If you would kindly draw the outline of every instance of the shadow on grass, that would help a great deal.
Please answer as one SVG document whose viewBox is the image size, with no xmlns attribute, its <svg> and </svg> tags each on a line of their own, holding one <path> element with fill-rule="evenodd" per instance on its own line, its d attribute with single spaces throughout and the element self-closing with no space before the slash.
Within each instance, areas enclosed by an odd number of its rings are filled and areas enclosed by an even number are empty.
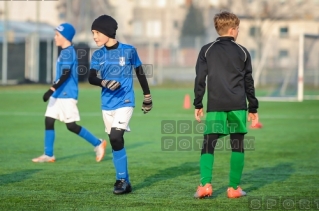
<svg viewBox="0 0 319 211">
<path fill-rule="evenodd" d="M 179 176 L 184 176 L 187 174 L 193 174 L 194 172 L 198 172 L 198 162 L 185 162 L 180 165 L 171 167 L 161 170 L 157 173 L 148 177 L 146 177 L 143 181 L 136 185 L 134 185 L 134 191 L 148 187 L 152 186 L 154 183 L 161 182 L 167 180 L 173 179 Z"/>
<path fill-rule="evenodd" d="M 152 144 L 149 142 L 134 142 L 134 144 L 129 143 L 131 144 L 126 144 L 125 147 L 129 150 L 141 147 L 147 145 Z M 129 142 L 131 141 L 126 141 Z"/>
<path fill-rule="evenodd" d="M 242 179 L 241 184 L 250 184 L 252 185 L 248 187 L 243 190 L 247 192 L 247 195 L 249 195 L 249 192 L 257 190 L 264 187 L 266 185 L 276 182 L 282 182 L 288 179 L 295 171 L 292 166 L 292 163 L 282 163 L 272 167 L 259 168 L 248 172 L 244 171 Z M 214 196 L 210 198 L 214 198 L 221 194 L 225 194 L 226 196 L 226 191 L 228 187 L 229 186 L 224 186 L 214 191 L 213 195 Z"/>
<path fill-rule="evenodd" d="M 92 151 L 89 151 L 81 153 L 74 154 L 58 158 L 56 160 L 60 161 L 63 160 L 89 155 L 89 156 L 93 156 L 94 159 L 95 157 L 95 153 L 92 149 Z M 105 161 L 112 160 L 112 148 L 109 142 L 107 144 L 105 156 L 101 162 Z M 143 142 L 137 142 L 139 143 L 135 143 L 128 146 L 127 149 L 132 149 L 141 147 L 145 145 L 149 144 L 151 143 Z"/>
<path fill-rule="evenodd" d="M 32 175 L 42 170 L 40 169 L 27 169 L 29 170 L 25 170 L 12 173 L 8 174 L 0 175 L 0 186 L 1 186 L 13 183 L 20 182 L 21 182 L 27 179 L 31 178 Z"/>
<path fill-rule="evenodd" d="M 95 159 L 95 155 L 94 151 L 89 151 L 91 152 L 86 152 L 75 154 L 70 155 L 62 157 L 57 157 L 56 160 L 57 161 L 65 160 L 78 157 L 85 156 L 89 155 L 92 156 L 92 159 Z"/>
</svg>

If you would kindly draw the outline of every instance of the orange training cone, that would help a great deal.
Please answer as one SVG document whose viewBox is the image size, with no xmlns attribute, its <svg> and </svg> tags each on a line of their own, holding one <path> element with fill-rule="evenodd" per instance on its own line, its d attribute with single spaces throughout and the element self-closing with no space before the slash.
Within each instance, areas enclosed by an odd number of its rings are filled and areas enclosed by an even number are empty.
<svg viewBox="0 0 319 211">
<path fill-rule="evenodd" d="M 184 98 L 184 106 L 183 104 L 184 109 L 190 109 L 191 108 L 191 104 L 190 97 L 187 93 Z"/>
</svg>

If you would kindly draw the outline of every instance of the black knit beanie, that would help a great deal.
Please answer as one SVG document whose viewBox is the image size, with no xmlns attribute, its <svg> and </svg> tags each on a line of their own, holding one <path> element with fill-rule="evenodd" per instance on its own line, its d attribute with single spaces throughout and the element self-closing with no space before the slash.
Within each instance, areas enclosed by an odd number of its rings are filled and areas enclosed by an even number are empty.
<svg viewBox="0 0 319 211">
<path fill-rule="evenodd" d="M 91 30 L 96 30 L 102 33 L 108 37 L 111 38 L 115 39 L 116 31 L 118 27 L 117 24 L 116 20 L 111 17 L 112 16 L 105 15 L 101 15 L 93 21 L 92 25 Z"/>
</svg>

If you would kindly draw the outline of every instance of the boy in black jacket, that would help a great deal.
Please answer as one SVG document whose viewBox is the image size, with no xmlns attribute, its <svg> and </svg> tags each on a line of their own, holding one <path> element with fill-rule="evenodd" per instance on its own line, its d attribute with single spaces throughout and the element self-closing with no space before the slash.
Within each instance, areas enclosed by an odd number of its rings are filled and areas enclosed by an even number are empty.
<svg viewBox="0 0 319 211">
<path fill-rule="evenodd" d="M 228 12 L 222 12 L 215 15 L 214 19 L 215 29 L 220 36 L 213 42 L 203 46 L 199 54 L 196 66 L 195 93 L 194 105 L 195 107 L 195 118 L 199 123 L 203 114 L 203 106 L 202 101 L 205 91 L 207 78 L 208 106 L 207 104 L 206 126 L 203 145 L 201 153 L 200 164 L 201 185 L 198 188 L 194 196 L 196 198 L 202 198 L 207 196 L 211 196 L 213 191 L 211 183 L 214 159 L 214 149 L 219 138 L 230 134 L 230 138 L 232 150 L 230 165 L 229 187 L 226 194 L 230 198 L 236 198 L 247 195 L 239 186 L 244 164 L 244 136 L 247 132 L 246 124 L 247 110 L 246 98 L 248 101 L 248 121 L 252 120 L 252 128 L 258 123 L 258 116 L 257 111 L 258 105 L 258 101 L 255 96 L 254 82 L 252 76 L 252 71 L 251 58 L 249 52 L 242 46 L 236 43 L 239 30 L 239 25 L 240 21 L 235 14 Z"/>
</svg>

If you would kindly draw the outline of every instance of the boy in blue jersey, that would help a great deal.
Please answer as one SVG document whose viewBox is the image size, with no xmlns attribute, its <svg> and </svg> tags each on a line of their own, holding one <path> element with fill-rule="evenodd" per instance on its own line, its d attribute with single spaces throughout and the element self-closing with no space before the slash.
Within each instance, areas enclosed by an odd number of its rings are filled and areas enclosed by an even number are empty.
<svg viewBox="0 0 319 211">
<path fill-rule="evenodd" d="M 68 23 L 64 23 L 55 28 L 55 37 L 54 37 L 56 45 L 62 48 L 62 50 L 58 58 L 56 68 L 56 79 L 54 84 L 43 96 L 43 101 L 45 102 L 49 100 L 45 115 L 45 135 L 44 146 L 45 144 L 44 154 L 39 157 L 32 159 L 33 162 L 55 162 L 55 157 L 53 153 L 53 148 L 55 136 L 54 126 L 55 120 L 57 120 L 66 123 L 67 129 L 83 138 L 95 147 L 94 150 L 96 153 L 96 161 L 99 162 L 103 159 L 105 152 L 106 144 L 106 140 L 101 140 L 92 135 L 87 129 L 76 124 L 76 121 L 80 120 L 79 112 L 77 107 L 78 91 L 78 77 L 77 72 L 78 64 L 76 51 L 71 43 L 75 33 L 74 27 Z"/>
<path fill-rule="evenodd" d="M 122 194 L 131 192 L 132 190 L 128 172 L 126 151 L 124 145 L 124 132 L 130 130 L 128 126 L 135 104 L 133 85 L 133 69 L 135 69 L 136 75 L 143 90 L 144 98 L 142 106 L 142 110 L 146 115 L 152 108 L 152 101 L 147 80 L 142 67 L 142 64 L 134 47 L 129 45 L 118 42 L 115 38 L 117 27 L 117 22 L 111 17 L 107 15 L 103 15 L 94 20 L 91 27 L 94 40 L 99 47 L 104 46 L 93 53 L 91 61 L 89 80 L 90 84 L 101 87 L 101 106 L 105 130 L 108 134 L 112 148 L 113 157 L 113 161 L 116 173 L 116 180 L 113 192 L 115 194 Z"/>
</svg>

